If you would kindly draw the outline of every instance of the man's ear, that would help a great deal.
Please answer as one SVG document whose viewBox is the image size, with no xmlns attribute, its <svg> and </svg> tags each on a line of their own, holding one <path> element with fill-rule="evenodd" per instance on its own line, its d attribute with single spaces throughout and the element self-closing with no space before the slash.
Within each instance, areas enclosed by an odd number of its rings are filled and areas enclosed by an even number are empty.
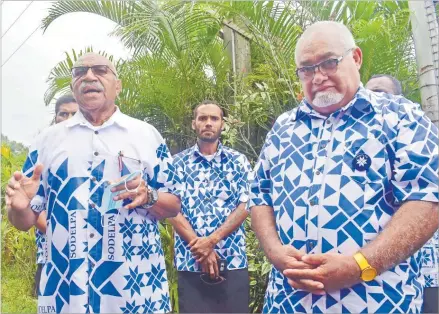
<svg viewBox="0 0 439 314">
<path fill-rule="evenodd" d="M 70 87 L 72 92 L 73 92 L 73 87 L 72 83 L 70 83 Z"/>
<path fill-rule="evenodd" d="M 116 97 L 118 96 L 122 89 L 122 81 L 119 79 L 117 79 L 116 84 Z"/>
<path fill-rule="evenodd" d="M 355 62 L 357 66 L 357 69 L 360 70 L 361 68 L 362 63 L 363 59 L 363 55 L 361 49 L 358 47 L 354 49 L 353 53 L 353 57 Z"/>
<path fill-rule="evenodd" d="M 192 129 L 193 130 L 195 131 L 196 130 L 195 125 L 195 120 L 192 120 L 192 125 L 191 123 Z"/>
</svg>

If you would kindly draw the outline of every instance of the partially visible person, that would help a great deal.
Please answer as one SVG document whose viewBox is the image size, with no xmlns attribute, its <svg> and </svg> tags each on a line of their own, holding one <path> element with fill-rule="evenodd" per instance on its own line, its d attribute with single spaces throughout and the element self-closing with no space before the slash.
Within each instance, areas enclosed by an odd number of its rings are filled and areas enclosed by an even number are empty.
<svg viewBox="0 0 439 314">
<path fill-rule="evenodd" d="M 402 95 L 402 86 L 399 80 L 390 75 L 384 74 L 376 74 L 378 75 L 373 75 L 366 84 L 365 87 L 375 92 L 383 92 L 395 95 Z"/>
<path fill-rule="evenodd" d="M 438 302 L 438 296 L 439 292 L 438 283 L 438 270 L 439 264 L 438 259 L 439 243 L 438 236 L 439 238 L 439 233 L 437 230 L 435 234 L 421 249 L 421 274 L 424 276 L 425 284 L 422 313 L 439 313 Z M 402 95 L 402 90 L 401 83 L 395 78 L 389 75 L 383 74 L 372 75 L 370 80 L 366 84 L 366 88 L 376 92 L 384 92 L 395 95 Z"/>
<path fill-rule="evenodd" d="M 75 98 L 70 94 L 66 94 L 68 95 L 64 95 L 57 99 L 55 106 L 55 110 L 54 123 L 59 123 L 69 119 L 69 118 L 73 117 L 78 110 L 78 105 L 76 102 Z"/>
<path fill-rule="evenodd" d="M 39 215 L 36 224 L 35 223 L 36 228 L 35 232 L 36 236 L 37 254 L 37 268 L 35 276 L 35 281 L 34 294 L 37 295 L 39 294 L 39 286 L 41 275 L 41 271 L 46 261 L 47 248 L 46 247 L 47 241 L 45 233 L 47 224 L 46 217 L 46 211 L 42 211 Z M 74 116 L 78 109 L 78 105 L 72 94 L 68 94 L 62 96 L 57 99 L 55 106 L 55 114 L 52 123 L 56 124 L 66 120 Z"/>
<path fill-rule="evenodd" d="M 205 100 L 195 108 L 192 126 L 197 136 L 197 144 L 174 156 L 174 163 L 182 182 L 181 196 L 182 208 L 181 213 L 174 218 L 168 219 L 176 230 L 175 249 L 175 266 L 178 272 L 179 313 L 249 313 L 249 283 L 248 264 L 245 249 L 245 235 L 243 223 L 248 215 L 246 207 L 249 191 L 249 183 L 252 179 L 251 167 L 245 155 L 221 144 L 220 138 L 224 125 L 224 111 L 215 101 Z"/>
</svg>

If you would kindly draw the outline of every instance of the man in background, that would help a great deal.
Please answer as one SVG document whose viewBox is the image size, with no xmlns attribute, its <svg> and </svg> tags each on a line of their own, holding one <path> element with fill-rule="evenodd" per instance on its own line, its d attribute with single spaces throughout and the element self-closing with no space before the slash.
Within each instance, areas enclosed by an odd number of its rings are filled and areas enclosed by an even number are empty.
<svg viewBox="0 0 439 314">
<path fill-rule="evenodd" d="M 366 84 L 365 87 L 375 92 L 383 92 L 395 95 L 402 95 L 402 88 L 401 83 L 397 79 L 392 76 L 385 74 L 376 74 L 378 75 L 373 75 L 370 79 Z"/>
<path fill-rule="evenodd" d="M 248 215 L 247 206 L 251 168 L 247 158 L 242 154 L 221 144 L 220 138 L 224 125 L 224 110 L 213 100 L 205 100 L 195 108 L 193 114 L 192 127 L 198 138 L 194 146 L 174 156 L 174 163 L 182 182 L 182 211 L 174 218 L 168 219 L 176 230 L 175 249 L 175 264 L 178 274 L 179 309 L 181 313 L 249 313 L 249 282 L 247 257 L 245 250 L 245 236 L 243 223 Z"/>
</svg>

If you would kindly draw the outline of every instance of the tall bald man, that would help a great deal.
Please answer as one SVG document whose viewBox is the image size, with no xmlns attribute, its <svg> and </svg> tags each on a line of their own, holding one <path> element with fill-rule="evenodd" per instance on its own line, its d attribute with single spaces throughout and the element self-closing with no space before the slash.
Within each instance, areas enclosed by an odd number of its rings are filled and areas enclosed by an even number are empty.
<svg viewBox="0 0 439 314">
<path fill-rule="evenodd" d="M 89 53 L 79 58 L 72 69 L 71 87 L 80 109 L 73 118 L 55 125 L 40 134 L 31 148 L 22 172 L 15 172 L 6 189 L 6 204 L 10 222 L 21 230 L 27 230 L 35 223 L 38 212 L 47 209 L 47 238 L 48 256 L 42 272 L 38 302 L 38 313 L 69 312 L 73 313 L 162 312 L 171 312 L 164 258 L 160 242 L 157 219 L 176 216 L 180 208 L 180 199 L 176 196 L 179 182 L 174 170 L 168 148 L 155 128 L 148 124 L 123 114 L 115 104 L 115 100 L 122 87 L 115 68 L 109 60 L 97 54 Z"/>
<path fill-rule="evenodd" d="M 280 116 L 267 137 L 256 167 L 256 178 L 250 194 L 252 225 L 268 258 L 273 265 L 265 298 L 264 313 L 361 313 L 420 312 L 422 304 L 423 279 L 420 275 L 420 254 L 416 253 L 432 236 L 438 226 L 438 130 L 422 112 L 408 100 L 401 97 L 371 92 L 361 85 L 359 72 L 362 62 L 362 53 L 346 26 L 335 22 L 318 22 L 306 29 L 296 46 L 296 58 L 297 74 L 305 94 L 303 102 L 296 108 Z"/>
</svg>

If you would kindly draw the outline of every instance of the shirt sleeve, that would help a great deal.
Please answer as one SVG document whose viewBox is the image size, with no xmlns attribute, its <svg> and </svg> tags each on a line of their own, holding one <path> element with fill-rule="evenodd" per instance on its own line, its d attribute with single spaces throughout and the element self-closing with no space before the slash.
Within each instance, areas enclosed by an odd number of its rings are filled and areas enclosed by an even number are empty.
<svg viewBox="0 0 439 314">
<path fill-rule="evenodd" d="M 155 140 L 156 144 L 156 150 L 151 162 L 150 161 L 151 169 L 146 174 L 146 180 L 148 185 L 156 189 L 161 192 L 171 193 L 179 197 L 181 192 L 181 181 L 179 177 L 176 169 L 173 163 L 173 159 L 167 146 L 163 139 L 156 129 L 154 129 Z"/>
<path fill-rule="evenodd" d="M 241 176 L 239 181 L 238 182 L 238 186 L 239 202 L 242 203 L 247 203 L 249 199 L 250 187 L 254 180 L 254 174 L 251 166 L 246 156 L 242 155 L 240 156 L 241 162 L 241 170 L 242 176 Z M 248 206 L 246 209 L 249 210 Z"/>
<path fill-rule="evenodd" d="M 392 180 L 392 184 L 394 188 L 394 201 L 398 204 L 406 201 L 415 200 L 419 200 L 433 202 L 438 202 L 438 129 L 420 109 L 412 107 L 406 110 L 406 114 L 401 117 L 394 147 L 394 174 Z"/>
<path fill-rule="evenodd" d="M 271 173 L 270 150 L 273 148 L 272 137 L 275 133 L 273 129 L 277 126 L 274 126 L 272 130 L 268 133 L 264 144 L 257 162 L 254 169 L 254 179 L 250 186 L 250 192 L 248 206 L 249 210 L 252 206 L 259 206 L 264 205 L 269 206 L 273 206 L 271 192 L 272 182 L 271 177 Z"/>
<path fill-rule="evenodd" d="M 39 136 L 31 146 L 29 150 L 29 153 L 25 162 L 22 169 L 23 174 L 28 177 L 32 177 L 35 166 L 39 163 L 45 164 L 41 160 L 41 139 L 40 141 L 41 136 Z M 47 177 L 45 174 L 45 168 L 40 178 L 40 184 L 37 192 L 30 202 L 30 206 L 33 211 L 39 213 L 46 209 L 47 201 L 47 197 L 46 193 L 47 187 Z"/>
</svg>

